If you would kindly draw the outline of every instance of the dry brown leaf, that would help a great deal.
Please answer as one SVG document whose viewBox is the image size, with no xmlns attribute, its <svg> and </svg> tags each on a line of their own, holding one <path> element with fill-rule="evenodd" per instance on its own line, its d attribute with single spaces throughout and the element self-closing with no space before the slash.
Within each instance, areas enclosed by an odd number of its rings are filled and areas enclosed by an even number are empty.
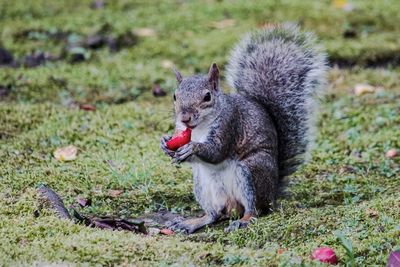
<svg viewBox="0 0 400 267">
<path fill-rule="evenodd" d="M 349 12 L 353 10 L 354 8 L 354 6 L 346 0 L 334 0 L 332 3 L 335 8 L 342 9 L 344 11 Z"/>
<path fill-rule="evenodd" d="M 280 255 L 286 252 L 287 251 L 289 250 L 286 248 L 280 248 L 277 250 L 277 254 Z"/>
<path fill-rule="evenodd" d="M 163 68 L 170 69 L 174 66 L 174 63 L 170 60 L 166 59 L 161 61 L 161 65 Z"/>
<path fill-rule="evenodd" d="M 231 27 L 235 25 L 236 21 L 232 19 L 223 19 L 225 20 L 217 21 L 212 23 L 212 27 L 219 29 L 223 29 L 229 27 Z"/>
<path fill-rule="evenodd" d="M 137 36 L 144 37 L 151 37 L 156 36 L 156 31 L 154 29 L 150 28 L 137 28 L 139 29 L 135 29 L 134 32 Z"/>
<path fill-rule="evenodd" d="M 347 3 L 347 1 L 345 0 L 334 0 L 332 4 L 333 4 L 334 7 L 339 8 L 343 8 Z"/>
<path fill-rule="evenodd" d="M 112 197 L 116 197 L 120 196 L 123 192 L 122 190 L 115 190 L 111 189 L 109 190 L 108 191 L 108 195 Z"/>
<path fill-rule="evenodd" d="M 356 84 L 354 90 L 354 94 L 358 96 L 360 96 L 367 93 L 371 93 L 375 92 L 376 88 L 372 86 L 367 84 Z"/>
<path fill-rule="evenodd" d="M 56 159 L 62 161 L 71 161 L 76 159 L 78 150 L 74 145 L 70 145 L 68 146 L 56 149 L 53 154 Z"/>
<path fill-rule="evenodd" d="M 77 196 L 76 201 L 81 207 L 86 207 L 91 205 L 91 199 L 81 198 L 82 197 L 78 197 Z"/>
<path fill-rule="evenodd" d="M 266 22 L 268 23 L 263 23 L 258 25 L 259 28 L 264 29 L 270 29 L 275 27 L 276 25 L 277 24 Z"/>
<path fill-rule="evenodd" d="M 378 212 L 372 209 L 368 208 L 365 210 L 366 215 L 370 217 L 376 217 L 378 216 Z"/>
</svg>

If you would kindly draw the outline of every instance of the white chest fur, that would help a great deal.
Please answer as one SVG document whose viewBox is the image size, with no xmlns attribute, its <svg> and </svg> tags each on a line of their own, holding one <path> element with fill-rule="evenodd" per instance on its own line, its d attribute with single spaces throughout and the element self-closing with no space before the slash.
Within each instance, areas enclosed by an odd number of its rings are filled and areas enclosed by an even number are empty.
<svg viewBox="0 0 400 267">
<path fill-rule="evenodd" d="M 226 160 L 218 164 L 211 164 L 203 161 L 198 158 L 194 158 L 190 163 L 192 170 L 194 182 L 194 190 L 197 200 L 206 212 L 221 212 L 226 206 L 236 202 L 241 202 L 237 181 L 238 170 L 238 162 L 233 160 Z M 207 125 L 198 125 L 192 132 L 191 140 L 195 142 L 205 142 L 208 136 L 210 127 Z"/>
<path fill-rule="evenodd" d="M 194 161 L 196 162 L 191 163 L 194 181 L 194 190 L 198 201 L 205 211 L 215 211 L 220 212 L 227 206 L 237 201 L 240 201 L 240 194 L 238 194 L 237 175 L 237 162 L 232 160 L 227 160 L 217 164 L 211 164 L 198 160 Z"/>
</svg>

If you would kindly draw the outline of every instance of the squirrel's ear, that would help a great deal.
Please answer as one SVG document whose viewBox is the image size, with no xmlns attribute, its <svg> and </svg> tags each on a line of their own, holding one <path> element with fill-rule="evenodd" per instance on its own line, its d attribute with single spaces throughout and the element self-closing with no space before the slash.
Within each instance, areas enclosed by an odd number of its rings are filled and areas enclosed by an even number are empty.
<svg viewBox="0 0 400 267">
<path fill-rule="evenodd" d="M 181 74 L 174 66 L 173 70 L 175 74 L 176 78 L 178 82 L 179 85 L 181 83 L 183 79 Z"/>
<path fill-rule="evenodd" d="M 211 84 L 213 89 L 216 90 L 218 90 L 219 78 L 219 71 L 218 67 L 216 63 L 213 63 L 210 68 L 208 75 L 208 79 Z"/>
</svg>

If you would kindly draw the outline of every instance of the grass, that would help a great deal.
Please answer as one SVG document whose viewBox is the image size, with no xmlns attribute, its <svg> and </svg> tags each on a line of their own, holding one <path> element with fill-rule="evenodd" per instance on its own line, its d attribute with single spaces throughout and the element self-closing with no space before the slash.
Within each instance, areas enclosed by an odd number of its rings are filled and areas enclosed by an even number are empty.
<svg viewBox="0 0 400 267">
<path fill-rule="evenodd" d="M 400 70 L 398 62 L 400 22 L 397 13 L 399 1 L 350 1 L 355 10 L 347 12 L 328 1 L 203 1 L 163 1 L 158 3 L 141 1 L 108 1 L 103 9 L 91 10 L 89 1 L 0 1 L 0 44 L 19 58 L 33 51 L 45 51 L 57 55 L 62 53 L 66 42 L 49 39 L 39 31 L 68 32 L 82 37 L 92 34 L 107 24 L 115 35 L 145 27 L 155 29 L 155 36 L 140 37 L 137 45 L 112 53 L 105 48 L 87 51 L 90 55 L 85 62 L 73 64 L 64 59 L 33 68 L 0 68 L 0 85 L 10 88 L 0 101 L 0 263 L 7 266 L 52 263 L 87 263 L 91 265 L 249 265 L 316 265 L 308 257 L 317 246 L 331 246 L 337 251 L 341 266 L 353 262 L 358 266 L 384 265 L 390 252 L 400 248 L 400 201 L 399 158 L 388 159 L 383 156 L 389 148 L 400 148 L 400 109 Z M 316 31 L 332 62 L 348 68 L 333 68 L 329 75 L 329 93 L 324 97 L 318 116 L 318 135 L 311 161 L 289 179 L 288 196 L 281 198 L 279 209 L 267 216 L 259 218 L 251 227 L 227 235 L 222 232 L 224 223 L 191 236 L 153 237 L 94 229 L 61 220 L 49 212 L 35 218 L 33 214 L 37 207 L 36 185 L 44 182 L 61 194 L 68 206 L 78 197 L 90 197 L 94 204 L 86 211 L 91 214 L 110 214 L 131 217 L 164 208 L 187 215 L 200 210 L 193 197 L 189 167 L 174 167 L 159 149 L 159 138 L 165 133 L 173 131 L 171 93 L 176 85 L 171 71 L 162 64 L 165 60 L 172 61 L 186 75 L 207 70 L 211 62 L 226 63 L 228 50 L 241 34 L 266 23 L 295 20 L 306 29 Z M 78 160 L 66 163 L 57 162 L 52 155 L 55 149 L 72 143 L 79 148 Z M 383 89 L 371 94 L 356 97 L 352 91 L 356 83 L 367 83 Z M 169 94 L 164 98 L 154 98 L 151 94 L 152 84 L 160 84 Z M 73 107 L 75 102 L 95 104 L 97 111 L 91 113 Z M 220 29 L 214 23 L 229 18 L 236 24 Z M 108 195 L 108 189 L 124 190 L 118 198 Z M 356 31 L 355 37 L 344 38 L 345 30 Z M 20 37 L 23 31 L 36 32 L 29 37 Z M 345 245 L 351 242 L 351 252 Z M 365 68 L 372 65 L 380 68 Z"/>
</svg>

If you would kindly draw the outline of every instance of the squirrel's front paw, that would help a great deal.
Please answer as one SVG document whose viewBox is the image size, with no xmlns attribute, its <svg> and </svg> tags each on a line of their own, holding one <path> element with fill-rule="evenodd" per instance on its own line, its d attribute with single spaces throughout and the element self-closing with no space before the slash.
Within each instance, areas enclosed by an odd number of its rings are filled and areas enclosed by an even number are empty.
<svg viewBox="0 0 400 267">
<path fill-rule="evenodd" d="M 174 163 L 181 163 L 188 160 L 191 156 L 195 154 L 196 147 L 196 143 L 192 142 L 191 142 L 187 144 L 178 149 L 175 153 L 175 156 L 173 160 Z"/>
<path fill-rule="evenodd" d="M 162 137 L 160 141 L 160 147 L 164 152 L 167 155 L 173 158 L 175 155 L 175 151 L 171 150 L 167 147 L 167 143 L 172 137 L 168 135 L 167 135 L 163 137 Z"/>
</svg>

